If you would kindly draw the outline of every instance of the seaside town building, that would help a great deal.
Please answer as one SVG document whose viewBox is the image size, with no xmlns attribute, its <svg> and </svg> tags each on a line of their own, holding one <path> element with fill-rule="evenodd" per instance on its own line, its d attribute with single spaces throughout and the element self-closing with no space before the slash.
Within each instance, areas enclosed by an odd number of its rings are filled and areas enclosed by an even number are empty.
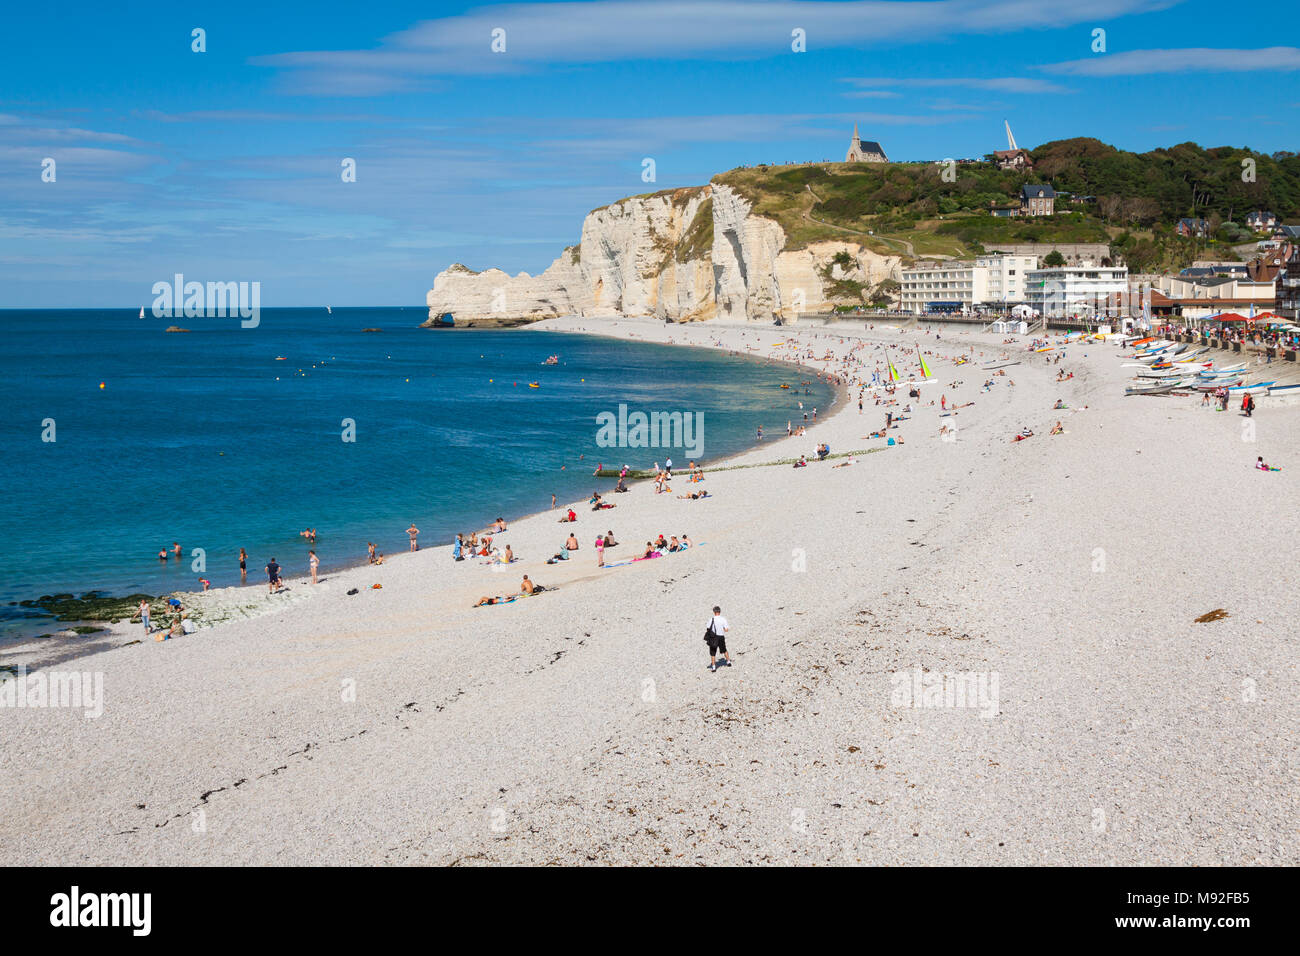
<svg viewBox="0 0 1300 956">
<path fill-rule="evenodd" d="M 1209 222 L 1203 218 L 1181 218 L 1178 223 L 1175 230 L 1179 235 L 1189 238 L 1206 238 L 1209 233 Z"/>
<path fill-rule="evenodd" d="M 1275 280 L 1275 311 L 1284 318 L 1293 322 L 1300 322 L 1300 242 L 1291 246 L 1290 253 L 1284 268 L 1280 270 Z"/>
<path fill-rule="evenodd" d="M 1027 151 L 1018 147 L 1009 125 L 1009 121 L 1004 121 L 1008 145 L 1007 150 L 997 150 L 993 152 L 994 160 L 999 169 L 1021 172 L 1028 172 L 1032 170 L 1034 165 L 1032 159 Z"/>
<path fill-rule="evenodd" d="M 902 270 L 900 288 L 900 310 L 914 313 L 968 313 L 982 306 L 1001 310 L 1025 301 L 1025 277 L 1039 265 L 1037 256 L 985 255 L 972 260 L 953 260 L 921 262 Z"/>
<path fill-rule="evenodd" d="M 1021 214 L 1028 217 L 1049 216 L 1054 215 L 1055 191 L 1050 185 L 1034 184 L 1027 184 L 1021 188 Z"/>
<path fill-rule="evenodd" d="M 855 122 L 852 138 L 845 161 L 849 163 L 862 162 L 883 163 L 888 162 L 882 147 L 877 141 L 861 141 L 859 135 L 857 124 Z"/>
<path fill-rule="evenodd" d="M 1118 310 L 1128 287 L 1128 271 L 1126 266 L 1103 266 L 1085 262 L 1081 264 L 1041 268 L 1031 271 L 1027 277 L 1027 303 L 1045 318 L 1072 318 L 1111 313 Z"/>
<path fill-rule="evenodd" d="M 1271 232 L 1277 223 L 1276 216 L 1270 211 L 1253 211 L 1245 217 L 1246 227 L 1257 233 Z"/>
</svg>

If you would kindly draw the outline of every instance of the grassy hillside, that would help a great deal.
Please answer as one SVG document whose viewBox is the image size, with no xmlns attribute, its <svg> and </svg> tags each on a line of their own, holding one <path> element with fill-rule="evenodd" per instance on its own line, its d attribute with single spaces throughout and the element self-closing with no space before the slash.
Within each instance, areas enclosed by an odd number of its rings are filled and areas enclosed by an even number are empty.
<svg viewBox="0 0 1300 956">
<path fill-rule="evenodd" d="M 1284 221 L 1300 220 L 1300 157 L 1283 154 L 1270 156 L 1232 147 L 1203 149 L 1191 143 L 1138 155 L 1122 151 L 1090 138 L 1048 142 L 1032 152 L 1038 168 L 1030 176 L 998 170 L 991 162 L 959 163 L 951 183 L 942 179 L 940 165 L 929 163 L 852 164 L 832 163 L 734 169 L 713 180 L 733 188 L 753 204 L 755 213 L 775 220 L 785 229 L 792 250 L 826 239 L 852 239 L 883 253 L 902 253 L 911 257 L 973 255 L 989 244 L 1020 242 L 1107 242 L 1136 269 L 1179 268 L 1197 258 L 1237 258 L 1231 247 L 1251 239 L 1235 222 L 1254 209 L 1270 209 Z M 1058 216 L 1030 219 L 993 217 L 988 208 L 1016 204 L 1022 184 L 1047 181 L 1058 190 L 1094 198 L 1085 205 L 1060 204 Z M 1172 232 L 1178 218 L 1192 215 L 1208 219 L 1215 234 L 1209 241 L 1183 239 Z M 1243 158 L 1253 161 L 1253 181 L 1242 182 Z"/>
</svg>

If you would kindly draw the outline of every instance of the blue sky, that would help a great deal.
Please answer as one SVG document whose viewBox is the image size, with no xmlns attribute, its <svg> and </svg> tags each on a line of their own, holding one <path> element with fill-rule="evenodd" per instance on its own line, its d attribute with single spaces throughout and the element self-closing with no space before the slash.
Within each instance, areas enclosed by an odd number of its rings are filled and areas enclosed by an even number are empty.
<svg viewBox="0 0 1300 956">
<path fill-rule="evenodd" d="M 1300 150 L 1300 20 L 1294 0 L 1263 0 L 1240 17 L 1207 0 L 1103 0 L 1058 4 L 1032 0 L 890 2 L 730 0 L 485 4 L 393 3 L 165 3 L 9 5 L 0 39 L 0 308 L 147 305 L 152 284 L 182 271 L 189 280 L 260 280 L 263 305 L 415 305 L 448 263 L 538 272 L 578 237 L 584 213 L 626 195 L 705 182 L 715 173 L 743 164 L 843 157 L 853 122 L 897 160 L 977 156 L 1004 145 L 1004 117 L 1024 147 L 1071 136 L 1091 136 L 1137 152 L 1181 142 Z M 342 159 L 356 160 L 357 182 L 341 182 Z M 206 31 L 206 53 L 191 51 L 194 28 Z M 642 160 L 655 159 L 656 182 L 642 182 Z M 41 163 L 55 159 L 56 181 L 42 182 Z M 490 49 L 496 28 L 505 29 L 505 53 Z M 791 50 L 796 28 L 806 34 L 806 52 Z M 1105 53 L 1092 52 L 1096 29 L 1105 30 Z"/>
</svg>

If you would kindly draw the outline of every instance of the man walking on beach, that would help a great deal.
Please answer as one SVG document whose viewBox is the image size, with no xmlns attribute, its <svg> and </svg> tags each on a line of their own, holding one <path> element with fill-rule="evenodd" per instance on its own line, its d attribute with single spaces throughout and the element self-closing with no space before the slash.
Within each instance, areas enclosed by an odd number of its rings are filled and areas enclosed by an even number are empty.
<svg viewBox="0 0 1300 956">
<path fill-rule="evenodd" d="M 280 587 L 280 567 L 273 556 L 266 567 L 266 571 L 268 575 L 268 593 L 272 593 Z"/>
<path fill-rule="evenodd" d="M 713 615 L 706 630 L 705 639 L 708 644 L 711 659 L 709 667 L 711 672 L 716 672 L 718 666 L 716 657 L 719 650 L 724 654 L 724 666 L 731 666 L 732 662 L 726 646 L 725 635 L 729 628 L 727 621 L 721 614 L 720 606 L 714 606 Z"/>
</svg>

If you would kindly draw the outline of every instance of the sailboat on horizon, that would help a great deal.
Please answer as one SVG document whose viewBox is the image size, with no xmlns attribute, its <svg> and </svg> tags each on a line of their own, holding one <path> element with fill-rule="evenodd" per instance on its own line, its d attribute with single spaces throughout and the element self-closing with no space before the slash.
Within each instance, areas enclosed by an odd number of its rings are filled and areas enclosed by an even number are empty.
<svg viewBox="0 0 1300 956">
<path fill-rule="evenodd" d="M 139 318 L 142 319 L 145 317 L 145 311 L 143 307 L 141 307 L 139 313 Z"/>
</svg>

